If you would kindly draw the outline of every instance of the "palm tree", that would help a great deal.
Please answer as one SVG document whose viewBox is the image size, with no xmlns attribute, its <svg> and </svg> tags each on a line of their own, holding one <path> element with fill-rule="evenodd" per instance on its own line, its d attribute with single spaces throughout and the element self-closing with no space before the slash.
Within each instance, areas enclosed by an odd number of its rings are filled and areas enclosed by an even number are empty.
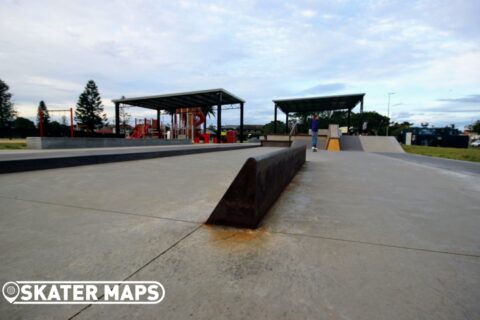
<svg viewBox="0 0 480 320">
<path fill-rule="evenodd" d="M 206 124 L 207 120 L 206 122 L 207 115 L 209 119 L 210 117 L 215 115 L 213 110 L 213 106 L 204 106 L 206 107 L 202 107 L 202 111 L 205 117 L 205 120 L 203 124 L 203 130 L 205 134 L 206 132 L 207 127 Z"/>
</svg>

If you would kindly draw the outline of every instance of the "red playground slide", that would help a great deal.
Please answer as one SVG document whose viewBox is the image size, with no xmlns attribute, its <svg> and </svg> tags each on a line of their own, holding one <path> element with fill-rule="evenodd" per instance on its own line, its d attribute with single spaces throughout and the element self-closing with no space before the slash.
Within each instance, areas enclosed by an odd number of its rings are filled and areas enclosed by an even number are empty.
<svg viewBox="0 0 480 320">
<path fill-rule="evenodd" d="M 129 137 L 131 139 L 137 139 L 142 138 L 148 133 L 149 125 L 137 124 Z"/>
</svg>

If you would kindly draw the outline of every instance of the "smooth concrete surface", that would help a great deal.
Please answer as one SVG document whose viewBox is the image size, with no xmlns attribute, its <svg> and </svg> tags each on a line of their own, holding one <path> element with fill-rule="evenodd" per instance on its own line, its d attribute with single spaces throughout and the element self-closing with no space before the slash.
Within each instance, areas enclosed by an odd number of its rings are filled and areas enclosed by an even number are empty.
<svg viewBox="0 0 480 320">
<path fill-rule="evenodd" d="M 480 176 L 465 175 L 432 167 L 426 167 L 373 154 L 358 152 L 332 153 L 326 152 L 310 153 L 307 164 L 297 175 L 264 221 L 264 227 L 271 231 L 316 236 L 384 245 L 445 252 L 457 254 L 480 256 L 480 197 Z"/>
<path fill-rule="evenodd" d="M 174 244 L 180 239 L 197 228 L 196 224 L 135 215 L 129 215 L 103 210 L 88 209 L 69 205 L 48 204 L 39 202 L 11 199 L 2 195 L 0 199 L 1 206 L 0 229 L 0 281 L 2 285 L 7 281 L 32 280 L 70 281 L 75 280 L 123 280 L 147 263 L 154 257 Z M 66 319 L 80 310 L 83 306 L 74 305 L 66 306 L 22 306 L 8 305 L 1 296 L 0 319 Z"/>
<path fill-rule="evenodd" d="M 49 152 L 35 153 L 5 153 L 2 158 L 17 157 L 17 159 L 9 160 L 2 159 L 0 154 L 0 174 L 30 171 L 62 168 L 110 163 L 139 160 L 144 160 L 158 158 L 197 154 L 202 153 L 217 152 L 259 147 L 259 144 L 251 143 L 238 144 L 207 145 L 196 145 L 177 147 L 135 148 L 115 148 L 106 150 L 90 149 L 83 149 L 77 152 L 68 152 L 68 150 L 61 150 Z"/>
<path fill-rule="evenodd" d="M 167 145 L 180 145 L 192 144 L 192 140 L 167 140 L 155 138 L 153 139 L 136 139 L 114 138 L 99 138 L 77 137 L 72 138 L 66 137 L 27 137 L 26 141 L 27 145 L 27 149 L 53 149 L 76 148 L 94 148 L 117 147 L 154 146 Z"/>
<path fill-rule="evenodd" d="M 341 150 L 346 151 L 359 151 L 379 153 L 397 153 L 401 154 L 405 152 L 404 151 L 401 146 L 395 138 L 391 136 L 350 136 L 343 135 L 341 138 Z"/>
<path fill-rule="evenodd" d="M 208 149 L 229 148 L 233 147 L 241 149 L 261 145 L 258 143 L 233 143 L 229 144 L 206 144 L 184 145 L 160 146 L 123 147 L 103 148 L 90 148 L 68 149 L 33 150 L 0 150 L 0 166 L 2 161 L 52 158 L 75 157 L 85 156 L 104 155 L 126 154 L 143 153 L 161 151 L 192 150 L 190 149 Z"/>
<path fill-rule="evenodd" d="M 79 207 L 173 219 L 201 223 L 206 220 L 248 157 L 278 150 L 278 148 L 253 148 L 243 150 L 135 161 L 77 167 L 0 175 L 0 196 L 37 202 Z"/>
<path fill-rule="evenodd" d="M 395 137 L 391 136 L 359 136 L 360 141 L 365 152 L 376 152 L 397 153 L 404 153 L 403 149 Z"/>
<path fill-rule="evenodd" d="M 341 135 L 340 142 L 341 150 L 344 151 L 364 151 L 359 138 L 358 136 Z"/>
<path fill-rule="evenodd" d="M 309 152 L 306 165 L 296 176 L 267 215 L 261 228 L 255 231 L 206 226 L 202 224 L 248 156 L 277 149 L 256 148 L 236 151 L 4 175 L 0 177 L 0 273 L 2 281 L 22 280 L 152 280 L 161 282 L 166 288 L 166 299 L 156 306 L 13 306 L 0 299 L 0 315 L 5 318 L 74 319 L 431 319 L 476 319 L 480 318 L 480 188 L 479 175 L 454 172 L 364 152 Z"/>
<path fill-rule="evenodd" d="M 290 319 L 477 319 L 480 312 L 478 303 L 480 278 L 478 258 L 446 255 L 332 240 L 262 231 L 236 231 L 202 227 L 174 248 L 137 274 L 134 280 L 162 279 L 167 292 L 164 302 L 153 307 L 129 306 L 93 306 L 80 313 L 76 319 Z"/>
<path fill-rule="evenodd" d="M 379 153 L 379 154 L 393 158 L 410 162 L 412 162 L 418 165 L 424 165 L 428 167 L 434 167 L 442 169 L 449 171 L 467 174 L 475 174 L 480 175 L 480 162 L 473 162 L 450 159 L 434 157 L 420 155 L 416 154 L 406 153 L 401 154 L 387 153 Z"/>
</svg>

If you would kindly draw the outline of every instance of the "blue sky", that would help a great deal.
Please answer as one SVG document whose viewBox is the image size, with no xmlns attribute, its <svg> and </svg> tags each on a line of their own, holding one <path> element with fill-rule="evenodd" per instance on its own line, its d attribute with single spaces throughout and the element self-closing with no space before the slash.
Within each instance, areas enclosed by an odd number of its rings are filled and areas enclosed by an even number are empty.
<svg viewBox="0 0 480 320">
<path fill-rule="evenodd" d="M 123 95 L 127 97 L 223 87 L 246 100 L 246 123 L 263 124 L 273 119 L 272 99 L 277 98 L 355 93 L 366 93 L 365 109 L 387 114 L 387 92 L 394 92 L 391 103 L 391 116 L 394 121 L 428 122 L 437 126 L 453 123 L 462 128 L 480 117 L 480 1 L 425 1 L 345 1 L 240 1 L 18 1 L 0 0 L 0 78 L 9 84 L 16 107 L 21 116 L 33 118 L 39 101 L 44 100 L 51 109 L 74 106 L 87 81 L 92 78 L 98 84 L 108 117 L 113 120 L 113 105 L 110 100 Z M 223 113 L 223 122 L 233 124 L 238 123 L 238 112 L 233 110 Z M 130 111 L 135 117 L 154 116 L 153 112 L 132 107 Z"/>
</svg>

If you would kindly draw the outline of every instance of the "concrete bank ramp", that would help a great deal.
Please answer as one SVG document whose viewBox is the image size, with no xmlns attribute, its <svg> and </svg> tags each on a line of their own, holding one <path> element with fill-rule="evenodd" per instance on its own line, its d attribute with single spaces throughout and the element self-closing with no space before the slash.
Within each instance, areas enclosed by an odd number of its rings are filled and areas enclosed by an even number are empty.
<svg viewBox="0 0 480 320">
<path fill-rule="evenodd" d="M 395 138 L 390 136 L 341 136 L 341 150 L 352 151 L 360 151 L 376 153 L 404 153 L 403 149 Z"/>
<path fill-rule="evenodd" d="M 362 145 L 358 136 L 348 136 L 342 135 L 340 139 L 340 144 L 342 152 L 343 151 L 364 151 Z"/>
</svg>

